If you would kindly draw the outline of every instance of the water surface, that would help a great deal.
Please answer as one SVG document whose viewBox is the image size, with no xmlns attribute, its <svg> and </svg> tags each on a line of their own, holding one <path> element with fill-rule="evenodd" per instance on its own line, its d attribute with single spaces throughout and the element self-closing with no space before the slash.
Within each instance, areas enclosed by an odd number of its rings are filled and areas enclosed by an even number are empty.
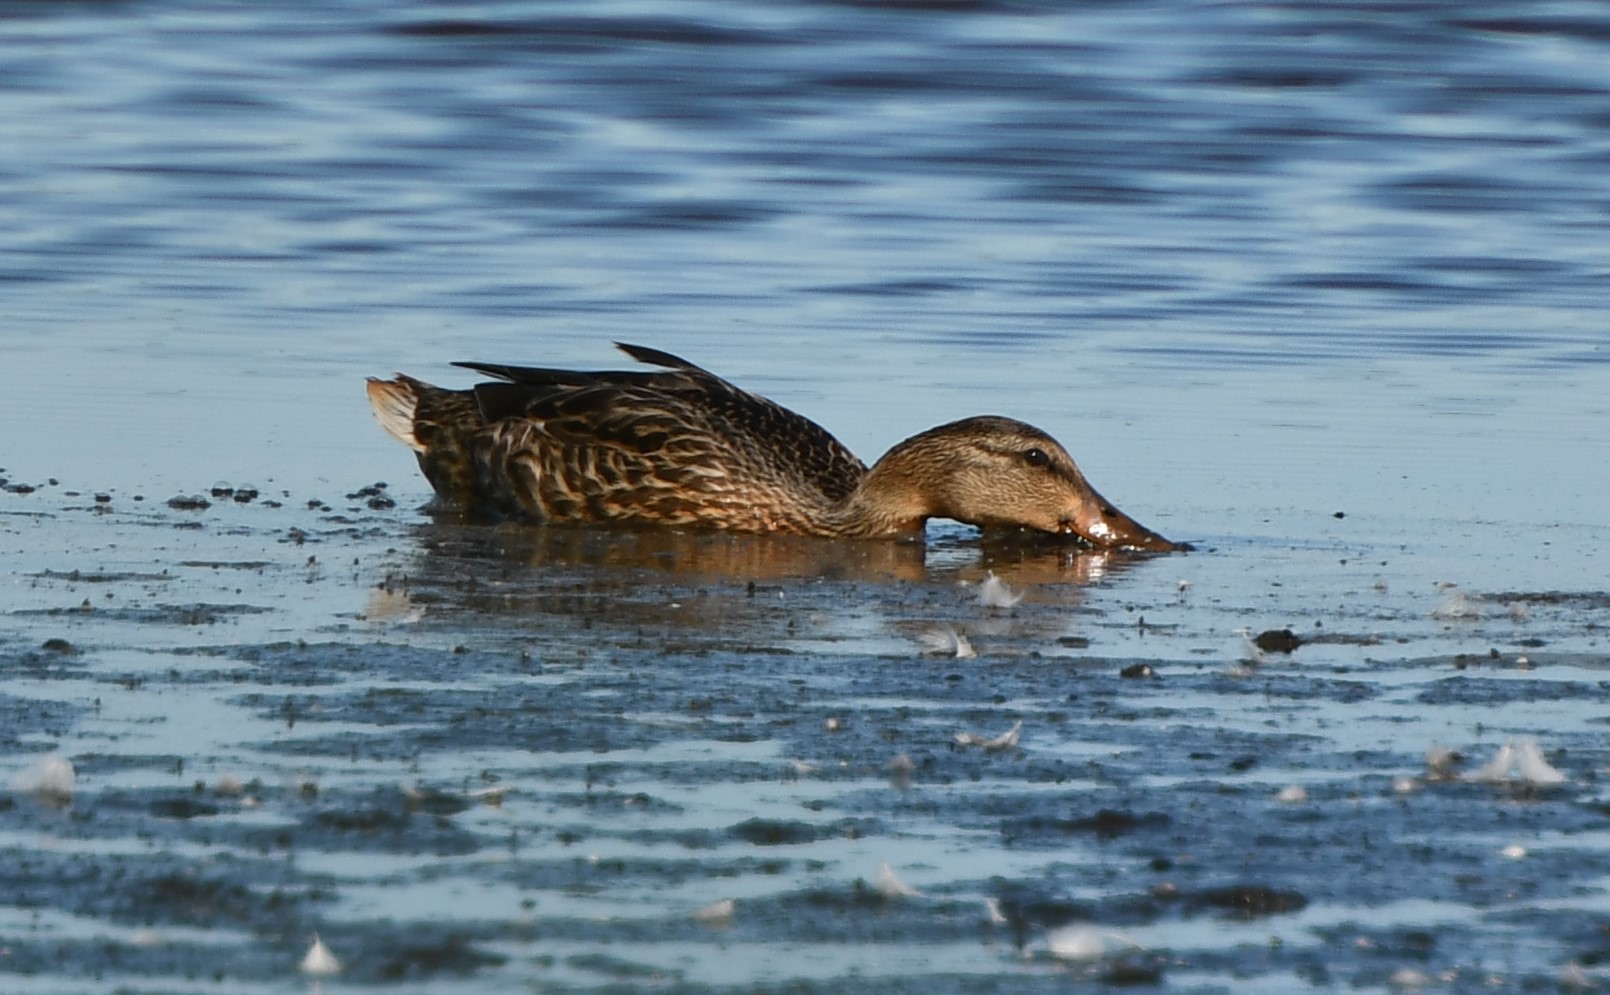
<svg viewBox="0 0 1610 995">
<path fill-rule="evenodd" d="M 19 991 L 304 991 L 296 962 L 317 930 L 348 966 L 329 986 L 423 991 L 1047 988 L 1087 979 L 1206 991 L 1371 990 L 1424 978 L 1454 989 L 1532 990 L 1599 974 L 1605 955 L 1603 550 L 1607 535 L 1610 18 L 1585 3 L 1134 4 L 606 2 L 8 5 L 0 14 L 0 345 L 0 530 L 9 595 L 0 604 L 0 762 L 10 773 L 57 749 L 80 769 L 71 806 L 51 809 L 17 793 L 0 810 L 10 902 L 0 903 L 1 988 Z M 467 385 L 451 359 L 613 366 L 612 339 L 674 351 L 811 415 L 867 459 L 929 425 L 984 411 L 1031 420 L 1064 440 L 1104 495 L 1199 553 L 1137 560 L 997 547 L 956 526 L 935 526 L 926 553 L 703 537 L 620 537 L 434 521 L 412 459 L 371 423 L 361 378 L 396 371 Z M 1533 737 L 1571 783 L 1545 792 L 1451 782 L 1395 791 L 1437 740 L 1484 762 L 1509 737 Z M 1137 944 L 1085 963 L 1054 955 L 1069 924 L 1122 932 Z M 1236 630 L 1287 627 L 1312 642 L 1254 668 Z M 1028 596 L 1009 611 L 979 605 L 975 585 L 992 569 Z M 922 635 L 938 625 L 968 636 L 977 658 L 925 656 Z M 188 512 L 164 503 L 217 484 L 260 492 Z M 1019 747 L 991 753 L 955 743 L 956 732 L 997 735 L 1022 719 Z M 922 897 L 878 891 L 884 861 Z M 691 915 L 731 897 L 730 922 Z"/>
</svg>

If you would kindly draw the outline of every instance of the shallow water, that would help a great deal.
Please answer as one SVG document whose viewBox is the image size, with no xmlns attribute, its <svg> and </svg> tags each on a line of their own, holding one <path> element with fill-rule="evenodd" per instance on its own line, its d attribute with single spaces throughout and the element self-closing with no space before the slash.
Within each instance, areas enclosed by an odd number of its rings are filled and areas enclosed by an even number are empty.
<svg viewBox="0 0 1610 995">
<path fill-rule="evenodd" d="M 22 790 L 0 800 L 0 989 L 22 992 L 307 990 L 296 966 L 316 930 L 348 968 L 323 986 L 436 991 L 1056 988 L 1085 979 L 1204 991 L 1372 990 L 1425 978 L 1448 989 L 1545 990 L 1610 956 L 1604 809 L 1606 460 L 1610 21 L 1592 4 L 744 4 L 8 5 L 1 13 L 0 320 L 0 541 L 7 584 L 0 638 L 0 765 L 10 776 L 57 749 L 79 770 L 71 805 L 51 808 Z M 939 524 L 927 549 L 500 528 L 430 518 L 413 461 L 371 422 L 361 377 L 396 370 L 463 385 L 452 359 L 614 366 L 613 338 L 677 352 L 814 417 L 868 459 L 911 432 L 970 413 L 999 411 L 1061 437 L 1104 495 L 1197 553 L 1138 559 L 1003 545 Z M 1436 740 L 1483 764 L 1508 737 L 1532 737 L 1571 781 L 1547 791 L 1446 782 L 1395 792 Z M 1310 642 L 1253 667 L 1237 630 L 1289 627 Z M 1053 956 L 1068 923 L 1127 935 L 1090 962 Z M 1027 598 L 1009 611 L 982 607 L 974 587 L 992 569 Z M 164 503 L 218 483 L 261 492 L 188 511 Z M 976 659 L 924 654 L 933 626 L 965 634 Z M 986 752 L 953 737 L 1001 734 L 1023 720 L 1018 747 Z M 922 896 L 879 893 L 882 862 Z M 690 916 L 730 897 L 730 921 Z"/>
</svg>

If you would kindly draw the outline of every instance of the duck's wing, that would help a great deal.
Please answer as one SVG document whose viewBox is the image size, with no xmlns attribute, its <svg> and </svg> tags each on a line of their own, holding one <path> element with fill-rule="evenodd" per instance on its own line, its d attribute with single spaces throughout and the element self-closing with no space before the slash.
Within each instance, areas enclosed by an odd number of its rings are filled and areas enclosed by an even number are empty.
<svg viewBox="0 0 1610 995">
<path fill-rule="evenodd" d="M 473 370 L 509 383 L 535 387 L 581 386 L 603 382 L 617 383 L 650 381 L 661 375 L 639 371 L 588 372 L 554 368 L 497 364 L 474 361 L 458 361 L 451 365 Z M 669 353 L 653 348 L 615 342 L 617 348 L 641 363 L 700 374 L 736 390 L 731 384 L 688 361 Z"/>
<path fill-rule="evenodd" d="M 477 384 L 473 394 L 488 425 L 511 419 L 540 423 L 545 434 L 574 446 L 622 449 L 691 464 L 702 464 L 740 474 L 774 478 L 813 488 L 833 502 L 853 492 L 867 469 L 859 459 L 817 423 L 674 355 L 646 347 L 617 343 L 624 352 L 643 363 L 663 367 L 660 371 L 580 371 L 475 362 L 454 363 L 496 378 L 501 382 Z"/>
</svg>

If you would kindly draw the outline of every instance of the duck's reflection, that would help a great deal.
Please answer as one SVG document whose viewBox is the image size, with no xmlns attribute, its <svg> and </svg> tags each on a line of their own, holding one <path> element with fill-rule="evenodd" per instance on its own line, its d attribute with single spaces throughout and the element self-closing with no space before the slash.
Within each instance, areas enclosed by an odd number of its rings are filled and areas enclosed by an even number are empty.
<svg viewBox="0 0 1610 995">
<path fill-rule="evenodd" d="M 505 523 L 491 526 L 444 518 L 419 529 L 420 547 L 436 558 L 491 561 L 570 573 L 579 570 L 614 573 L 624 579 L 634 575 L 672 575 L 692 582 L 704 580 L 773 581 L 794 578 L 822 578 L 867 581 L 915 581 L 924 578 L 924 549 L 920 544 L 890 541 L 836 541 L 790 536 L 652 529 L 635 530 Z"/>
<path fill-rule="evenodd" d="M 1067 608 L 1079 605 L 1086 586 L 1111 579 L 1145 561 L 1144 555 L 1090 549 L 1019 533 L 983 534 L 964 528 L 933 530 L 927 543 L 840 541 L 798 537 L 652 529 L 636 531 L 563 526 L 487 525 L 444 514 L 413 529 L 415 552 L 404 571 L 378 590 L 371 618 L 413 621 L 476 615 L 480 623 L 549 628 L 559 619 L 583 627 L 716 633 L 746 647 L 793 640 L 810 631 L 820 638 L 867 639 L 878 634 L 913 641 L 927 625 L 950 622 L 976 633 L 1002 632 L 1004 619 L 972 590 L 991 574 L 1028 598 L 1009 612 L 1016 621 L 1006 629 L 1053 639 L 1071 623 Z"/>
<path fill-rule="evenodd" d="M 454 561 L 492 563 L 548 568 L 568 573 L 580 569 L 682 577 L 689 581 L 780 581 L 790 579 L 834 579 L 873 583 L 952 579 L 973 580 L 991 572 L 1024 584 L 1089 584 L 1103 581 L 1153 557 L 1148 554 L 1096 549 L 1056 537 L 1019 530 L 983 532 L 964 527 L 931 530 L 929 542 L 827 540 L 807 537 L 666 529 L 633 530 L 509 523 L 487 524 L 454 515 L 442 515 L 414 530 L 418 547 L 439 565 Z"/>
</svg>

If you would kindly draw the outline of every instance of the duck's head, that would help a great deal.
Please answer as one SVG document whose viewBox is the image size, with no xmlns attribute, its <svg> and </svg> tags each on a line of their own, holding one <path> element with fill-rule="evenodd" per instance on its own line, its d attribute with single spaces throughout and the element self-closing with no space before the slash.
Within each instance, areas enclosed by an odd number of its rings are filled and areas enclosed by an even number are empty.
<svg viewBox="0 0 1610 995">
<path fill-rule="evenodd" d="M 943 425 L 908 439 L 891 450 L 870 472 L 868 483 L 920 512 L 918 516 L 948 518 L 985 527 L 1025 527 L 1063 536 L 1077 536 L 1100 548 L 1170 551 L 1188 548 L 1151 531 L 1117 509 L 1092 488 L 1065 449 L 1048 434 L 1026 423 L 999 416 L 979 416 Z"/>
</svg>

